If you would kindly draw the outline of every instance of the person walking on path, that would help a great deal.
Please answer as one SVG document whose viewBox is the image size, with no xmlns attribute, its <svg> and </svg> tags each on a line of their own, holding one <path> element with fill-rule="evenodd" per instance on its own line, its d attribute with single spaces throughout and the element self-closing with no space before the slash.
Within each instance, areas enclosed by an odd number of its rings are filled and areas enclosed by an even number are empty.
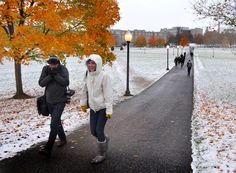
<svg viewBox="0 0 236 173">
<path fill-rule="evenodd" d="M 96 54 L 91 54 L 86 62 L 87 68 L 88 69 L 85 76 L 84 81 L 85 83 L 82 89 L 80 104 L 83 112 L 87 112 L 88 104 L 90 108 L 90 127 L 91 133 L 97 140 L 97 156 L 91 160 L 92 164 L 100 163 L 104 161 L 106 157 L 106 153 L 108 149 L 108 144 L 109 140 L 108 136 L 104 134 L 104 131 L 107 120 L 112 117 L 112 90 L 111 81 L 109 75 L 102 71 L 102 58 Z"/>
<path fill-rule="evenodd" d="M 48 61 L 48 65 L 44 66 L 39 80 L 39 85 L 42 87 L 46 87 L 45 92 L 46 100 L 49 112 L 51 116 L 50 132 L 48 140 L 45 146 L 39 150 L 39 153 L 48 157 L 48 159 L 51 155 L 51 153 L 55 140 L 58 134 L 60 141 L 57 147 L 61 147 L 64 146 L 67 142 L 66 137 L 61 121 L 61 116 L 63 112 L 67 98 L 66 97 L 66 88 L 69 84 L 69 74 L 67 69 L 65 66 L 61 65 L 60 61 L 57 56 L 51 56 Z"/>
<path fill-rule="evenodd" d="M 182 69 L 184 65 L 185 59 L 182 53 L 180 56 L 181 69 Z"/>
<path fill-rule="evenodd" d="M 188 71 L 187 75 L 190 76 L 191 69 L 192 67 L 192 63 L 190 59 L 187 63 L 187 73 Z"/>
<path fill-rule="evenodd" d="M 194 54 L 191 50 L 190 55 L 191 59 L 193 59 Z"/>
<path fill-rule="evenodd" d="M 175 57 L 174 61 L 175 65 L 175 68 L 177 68 L 178 62 L 178 57 Z"/>
</svg>

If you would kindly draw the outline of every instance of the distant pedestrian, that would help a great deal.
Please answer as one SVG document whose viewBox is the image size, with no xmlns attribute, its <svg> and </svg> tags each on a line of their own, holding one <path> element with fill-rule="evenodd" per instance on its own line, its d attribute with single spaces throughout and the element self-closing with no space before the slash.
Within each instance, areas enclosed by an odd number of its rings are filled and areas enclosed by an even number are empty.
<svg viewBox="0 0 236 173">
<path fill-rule="evenodd" d="M 182 53 L 180 56 L 181 70 L 184 65 L 185 59 L 183 55 Z"/>
<path fill-rule="evenodd" d="M 192 66 L 192 62 L 190 60 L 187 62 L 187 66 L 188 76 L 190 76 L 190 74 Z"/>
<path fill-rule="evenodd" d="M 175 65 L 176 69 L 177 68 L 178 62 L 178 57 L 175 57 L 174 61 Z"/>
<path fill-rule="evenodd" d="M 50 132 L 48 140 L 45 146 L 39 150 L 39 153 L 48 157 L 48 159 L 51 155 L 51 153 L 57 134 L 60 140 L 58 147 L 60 147 L 64 146 L 67 142 L 66 137 L 61 121 L 61 116 L 63 112 L 67 99 L 66 94 L 66 89 L 69 84 L 69 74 L 67 69 L 65 66 L 61 65 L 60 61 L 57 56 L 51 56 L 48 61 L 48 65 L 44 66 L 39 80 L 39 85 L 46 88 L 45 91 L 46 100 L 49 112 L 51 116 Z"/>
<path fill-rule="evenodd" d="M 184 58 L 186 58 L 186 52 L 184 52 Z"/>
<path fill-rule="evenodd" d="M 104 134 L 104 130 L 107 120 L 112 117 L 112 90 L 111 81 L 109 75 L 102 71 L 102 58 L 96 54 L 92 54 L 86 62 L 87 67 L 87 71 L 84 80 L 85 84 L 82 90 L 80 104 L 83 112 L 87 112 L 87 107 L 88 109 L 87 103 L 89 104 L 90 110 L 90 126 L 91 134 L 96 138 L 97 142 L 97 153 L 96 157 L 91 160 L 91 163 L 94 164 L 100 163 L 104 161 L 106 157 L 106 153 L 108 149 L 108 144 L 109 140 L 108 136 Z"/>
<path fill-rule="evenodd" d="M 185 62 L 186 56 L 186 52 L 184 52 L 183 58 L 184 60 L 184 64 Z"/>
<path fill-rule="evenodd" d="M 192 59 L 194 54 L 192 53 L 194 52 L 190 52 L 191 59 Z"/>
</svg>

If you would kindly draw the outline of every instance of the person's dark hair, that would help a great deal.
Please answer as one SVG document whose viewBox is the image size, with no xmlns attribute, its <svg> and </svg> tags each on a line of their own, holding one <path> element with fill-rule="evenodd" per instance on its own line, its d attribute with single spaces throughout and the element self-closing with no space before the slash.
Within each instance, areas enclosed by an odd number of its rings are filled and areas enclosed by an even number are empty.
<svg viewBox="0 0 236 173">
<path fill-rule="evenodd" d="M 59 58 L 55 55 L 51 55 L 50 57 L 49 55 L 49 60 L 46 62 L 49 64 L 54 64 L 52 65 L 59 64 L 60 64 L 60 62 Z"/>
<path fill-rule="evenodd" d="M 87 66 L 89 62 L 94 61 L 90 59 L 89 58 L 86 62 L 86 64 Z"/>
</svg>

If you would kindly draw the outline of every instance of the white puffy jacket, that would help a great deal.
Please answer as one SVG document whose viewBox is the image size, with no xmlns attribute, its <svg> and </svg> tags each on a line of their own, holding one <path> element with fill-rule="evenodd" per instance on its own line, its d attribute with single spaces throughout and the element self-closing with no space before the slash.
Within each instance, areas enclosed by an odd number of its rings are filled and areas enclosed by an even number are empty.
<svg viewBox="0 0 236 173">
<path fill-rule="evenodd" d="M 89 69 L 86 77 L 86 74 L 84 80 L 84 85 L 82 89 L 81 96 L 80 105 L 82 106 L 87 104 L 87 92 L 88 90 L 89 104 L 90 108 L 95 111 L 95 112 L 100 110 L 106 108 L 106 114 L 112 114 L 112 101 L 113 103 L 112 95 L 112 91 L 111 80 L 108 74 L 107 74 L 103 71 L 102 70 L 102 60 L 100 56 L 95 54 L 93 54 L 89 56 L 88 60 L 90 59 L 96 63 L 96 71 L 94 72 L 89 72 Z"/>
</svg>

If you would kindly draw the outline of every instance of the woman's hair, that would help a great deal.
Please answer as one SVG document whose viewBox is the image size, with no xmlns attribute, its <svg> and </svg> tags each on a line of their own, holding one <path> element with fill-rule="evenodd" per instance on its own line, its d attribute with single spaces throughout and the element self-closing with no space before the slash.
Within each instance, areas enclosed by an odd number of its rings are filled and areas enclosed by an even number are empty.
<svg viewBox="0 0 236 173">
<path fill-rule="evenodd" d="M 94 61 L 90 59 L 89 58 L 86 62 L 86 64 L 87 66 L 89 62 Z"/>
</svg>

